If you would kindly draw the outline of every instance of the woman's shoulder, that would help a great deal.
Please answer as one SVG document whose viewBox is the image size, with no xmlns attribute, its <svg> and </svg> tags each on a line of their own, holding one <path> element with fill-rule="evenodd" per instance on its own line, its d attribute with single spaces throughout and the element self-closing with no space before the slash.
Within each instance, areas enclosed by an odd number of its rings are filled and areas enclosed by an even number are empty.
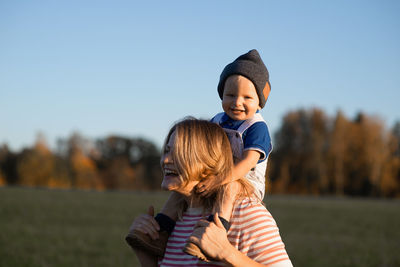
<svg viewBox="0 0 400 267">
<path fill-rule="evenodd" d="M 266 210 L 265 206 L 263 204 L 258 198 L 254 197 L 245 197 L 245 198 L 238 200 L 234 203 L 234 211 L 239 211 L 248 209 L 253 208 L 263 209 Z"/>
<path fill-rule="evenodd" d="M 259 200 L 253 199 L 242 199 L 244 200 L 237 201 L 231 218 L 231 227 L 228 233 L 228 239 L 233 246 L 252 259 L 262 264 L 269 266 L 292 266 L 279 233 L 279 229 L 274 219 L 267 209 Z"/>
<path fill-rule="evenodd" d="M 233 222 L 242 223 L 245 221 L 249 220 L 253 221 L 258 219 L 265 222 L 269 222 L 273 224 L 277 224 L 276 223 L 272 216 L 265 206 L 261 202 L 261 201 L 255 198 L 245 198 L 240 200 L 235 203 L 231 219 Z"/>
</svg>

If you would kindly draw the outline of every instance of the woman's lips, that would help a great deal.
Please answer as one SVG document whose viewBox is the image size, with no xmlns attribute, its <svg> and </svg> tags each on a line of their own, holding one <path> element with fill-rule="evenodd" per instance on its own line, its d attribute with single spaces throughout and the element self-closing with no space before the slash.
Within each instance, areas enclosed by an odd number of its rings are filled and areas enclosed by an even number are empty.
<svg viewBox="0 0 400 267">
<path fill-rule="evenodd" d="M 178 176 L 177 172 L 175 170 L 167 168 L 164 168 L 164 176 Z"/>
</svg>

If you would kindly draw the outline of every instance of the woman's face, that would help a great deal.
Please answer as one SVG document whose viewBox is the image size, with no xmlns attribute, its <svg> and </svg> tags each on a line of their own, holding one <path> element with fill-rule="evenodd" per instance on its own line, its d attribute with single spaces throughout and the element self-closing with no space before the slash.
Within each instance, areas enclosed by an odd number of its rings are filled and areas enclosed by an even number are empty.
<svg viewBox="0 0 400 267">
<path fill-rule="evenodd" d="M 161 165 L 163 173 L 163 180 L 161 185 L 162 189 L 170 191 L 175 191 L 182 194 L 187 196 L 191 195 L 193 188 L 198 182 L 194 181 L 190 182 L 184 187 L 182 178 L 178 175 L 178 171 L 172 157 L 172 152 L 175 146 L 175 135 L 176 137 L 175 130 L 171 135 L 166 145 L 165 146 L 165 150 L 162 156 L 161 161 Z"/>
</svg>

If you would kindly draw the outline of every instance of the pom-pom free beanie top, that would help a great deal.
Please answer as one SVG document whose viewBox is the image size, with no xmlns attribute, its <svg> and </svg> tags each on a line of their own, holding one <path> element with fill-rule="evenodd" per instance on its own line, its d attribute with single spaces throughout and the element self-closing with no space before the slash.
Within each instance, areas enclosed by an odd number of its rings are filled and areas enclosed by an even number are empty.
<svg viewBox="0 0 400 267">
<path fill-rule="evenodd" d="M 223 94 L 225 82 L 228 77 L 232 75 L 241 75 L 252 81 L 256 89 L 259 100 L 260 107 L 263 108 L 266 102 L 271 88 L 269 80 L 269 73 L 258 52 L 255 48 L 247 53 L 240 56 L 234 61 L 226 66 L 222 72 L 220 76 L 218 87 L 218 92 L 221 99 L 223 98 Z"/>
</svg>

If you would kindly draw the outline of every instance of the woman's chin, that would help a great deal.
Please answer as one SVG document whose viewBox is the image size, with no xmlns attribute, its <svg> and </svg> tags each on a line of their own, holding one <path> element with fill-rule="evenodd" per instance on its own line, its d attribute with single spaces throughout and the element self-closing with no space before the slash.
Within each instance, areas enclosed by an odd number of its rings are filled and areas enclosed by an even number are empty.
<svg viewBox="0 0 400 267">
<path fill-rule="evenodd" d="M 161 187 L 163 190 L 172 191 L 176 190 L 177 189 L 181 186 L 181 182 L 178 176 L 166 176 L 168 177 L 164 177 L 162 183 L 161 182 Z"/>
<path fill-rule="evenodd" d="M 168 185 L 163 185 L 162 183 L 161 188 L 163 190 L 170 191 L 174 191 L 178 188 L 176 186 Z"/>
</svg>

